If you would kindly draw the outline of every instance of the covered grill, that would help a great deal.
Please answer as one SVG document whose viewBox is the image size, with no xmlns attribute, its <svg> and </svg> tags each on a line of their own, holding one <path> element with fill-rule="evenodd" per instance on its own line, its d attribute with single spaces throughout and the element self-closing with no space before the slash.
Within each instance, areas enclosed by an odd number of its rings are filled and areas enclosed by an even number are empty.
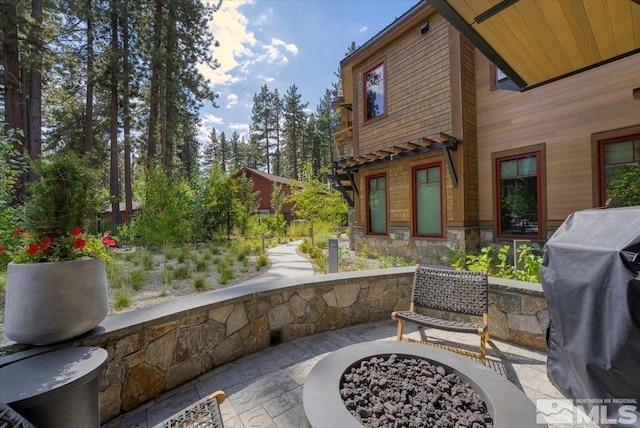
<svg viewBox="0 0 640 428">
<path fill-rule="evenodd" d="M 640 254 L 640 206 L 626 208 L 592 209 L 576 212 L 569 216 L 544 247 L 544 260 L 540 272 L 543 289 L 548 302 L 550 321 L 547 371 L 551 382 L 568 398 L 576 399 L 589 411 L 593 405 L 607 405 L 609 417 L 614 419 L 621 404 L 640 404 L 640 279 Z"/>
</svg>

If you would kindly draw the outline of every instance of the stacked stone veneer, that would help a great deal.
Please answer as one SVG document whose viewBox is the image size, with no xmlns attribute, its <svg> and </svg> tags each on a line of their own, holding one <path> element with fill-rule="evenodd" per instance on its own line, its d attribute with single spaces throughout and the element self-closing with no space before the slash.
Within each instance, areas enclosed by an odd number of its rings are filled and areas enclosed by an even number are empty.
<svg viewBox="0 0 640 428">
<path fill-rule="evenodd" d="M 101 418 L 104 422 L 216 367 L 279 342 L 357 324 L 389 319 L 392 311 L 409 307 L 414 267 L 322 275 L 231 287 L 109 317 L 90 336 L 57 346 L 98 346 L 108 350 L 108 365 L 101 375 L 100 398 Z M 544 333 L 548 322 L 545 300 L 539 285 L 503 281 L 490 279 L 490 334 L 494 337 L 539 349 L 545 349 Z M 17 353 L 8 358 L 20 358 Z"/>
<path fill-rule="evenodd" d="M 422 238 L 414 237 L 409 227 L 390 227 L 389 234 L 384 236 L 372 235 L 367 235 L 362 227 L 353 226 L 350 238 L 350 245 L 359 250 L 365 245 L 379 253 L 407 259 L 426 264 L 440 264 L 443 259 L 451 256 L 452 251 L 458 251 L 463 250 L 467 251 L 478 250 L 480 241 L 480 229 L 476 227 L 447 227 L 444 239 Z"/>
</svg>

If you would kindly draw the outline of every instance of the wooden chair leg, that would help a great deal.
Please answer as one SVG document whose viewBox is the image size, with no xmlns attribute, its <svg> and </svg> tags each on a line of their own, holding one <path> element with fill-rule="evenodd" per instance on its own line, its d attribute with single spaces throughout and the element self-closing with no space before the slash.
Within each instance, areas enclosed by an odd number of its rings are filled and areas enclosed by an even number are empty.
<svg viewBox="0 0 640 428">
<path fill-rule="evenodd" d="M 404 324 L 404 320 L 400 320 L 402 319 L 398 320 L 397 340 L 398 341 L 402 341 L 403 330 Z"/>
</svg>

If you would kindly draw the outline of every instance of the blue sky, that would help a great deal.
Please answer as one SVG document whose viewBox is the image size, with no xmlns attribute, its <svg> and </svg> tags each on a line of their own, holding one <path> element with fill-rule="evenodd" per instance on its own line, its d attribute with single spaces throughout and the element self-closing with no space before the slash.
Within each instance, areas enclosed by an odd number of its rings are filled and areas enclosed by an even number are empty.
<svg viewBox="0 0 640 428">
<path fill-rule="evenodd" d="M 349 45 L 354 41 L 360 46 L 416 4 L 419 0 L 236 0 L 223 0 L 222 7 L 214 15 L 210 28 L 221 45 L 213 51 L 221 66 L 215 71 L 202 67 L 201 71 L 211 80 L 213 91 L 219 93 L 216 109 L 208 101 L 201 110 L 201 137 L 206 138 L 212 127 L 230 137 L 234 131 L 248 137 L 253 97 L 265 83 L 271 91 L 277 88 L 282 96 L 292 84 L 296 85 L 303 102 L 309 102 L 309 108 L 312 112 L 326 91 L 336 79 L 334 74 Z"/>
</svg>

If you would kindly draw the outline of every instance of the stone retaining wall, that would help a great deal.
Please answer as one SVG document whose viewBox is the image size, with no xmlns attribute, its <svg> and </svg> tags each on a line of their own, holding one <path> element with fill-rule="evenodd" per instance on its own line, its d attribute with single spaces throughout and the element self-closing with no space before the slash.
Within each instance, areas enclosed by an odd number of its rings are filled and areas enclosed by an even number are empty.
<svg viewBox="0 0 640 428">
<path fill-rule="evenodd" d="M 109 355 L 107 366 L 101 376 L 100 396 L 101 418 L 104 422 L 216 367 L 283 341 L 357 324 L 389 319 L 392 311 L 409 307 L 414 267 L 324 275 L 231 287 L 109 317 L 87 337 L 57 347 L 98 346 L 107 350 Z M 548 320 L 545 300 L 539 285 L 496 280 L 492 278 L 490 289 L 490 332 L 492 336 L 537 349 L 545 349 L 544 334 Z"/>
</svg>

